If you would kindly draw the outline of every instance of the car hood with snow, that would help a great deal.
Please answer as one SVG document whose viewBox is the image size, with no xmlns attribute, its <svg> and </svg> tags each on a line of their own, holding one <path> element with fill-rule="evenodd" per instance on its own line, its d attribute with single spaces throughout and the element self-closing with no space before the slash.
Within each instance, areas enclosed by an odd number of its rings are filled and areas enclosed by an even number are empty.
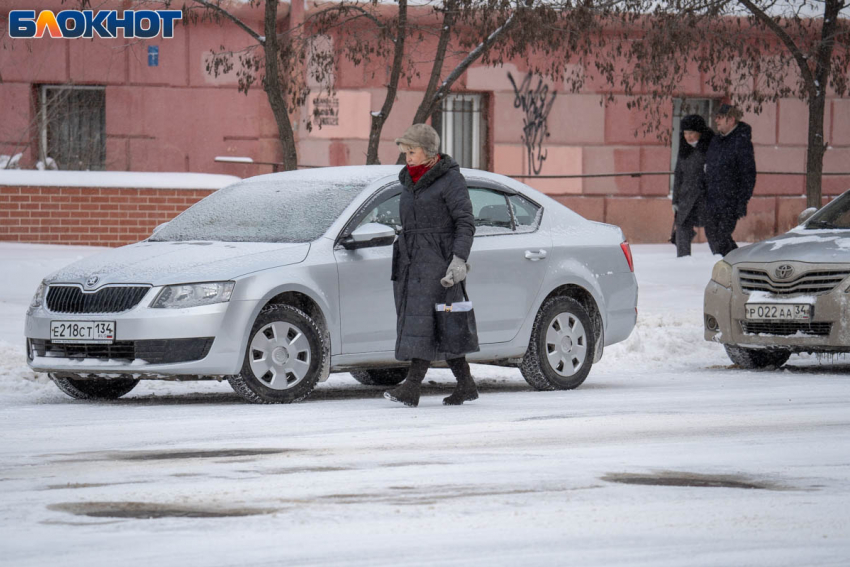
<svg viewBox="0 0 850 567">
<path fill-rule="evenodd" d="M 778 261 L 795 261 L 811 263 L 837 263 L 850 262 L 850 230 L 809 230 L 801 228 L 797 228 L 783 235 L 734 250 L 723 259 L 731 264 L 750 262 L 768 263 Z"/>
<path fill-rule="evenodd" d="M 85 284 L 90 277 L 97 276 L 97 286 L 118 283 L 150 284 L 154 286 L 198 282 L 229 280 L 255 271 L 299 263 L 305 259 L 310 248 L 310 243 L 272 243 L 199 241 L 177 242 L 154 242 L 144 241 L 84 258 L 65 267 L 46 278 L 46 283 L 74 283 Z"/>
</svg>

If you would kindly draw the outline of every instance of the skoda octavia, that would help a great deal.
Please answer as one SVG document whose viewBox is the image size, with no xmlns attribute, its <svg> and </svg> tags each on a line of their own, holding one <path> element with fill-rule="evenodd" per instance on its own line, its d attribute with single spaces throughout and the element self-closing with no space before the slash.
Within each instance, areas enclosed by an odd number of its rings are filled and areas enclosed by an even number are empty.
<svg viewBox="0 0 850 567">
<path fill-rule="evenodd" d="M 722 343 L 732 361 L 744 368 L 782 366 L 794 352 L 825 353 L 850 352 L 850 310 L 847 303 L 850 298 L 850 190 L 811 215 L 812 209 L 802 212 L 800 225 L 783 235 L 733 251 L 714 266 L 712 277 L 705 291 L 704 307 L 705 339 Z"/>
<path fill-rule="evenodd" d="M 36 292 L 27 314 L 25 333 L 30 368 L 48 373 L 61 390 L 78 399 L 111 399 L 127 394 L 141 379 L 225 379 L 248 401 L 260 403 L 291 402 L 303 399 L 332 372 L 349 371 L 361 384 L 387 386 L 403 381 L 407 368 L 394 358 L 396 319 L 390 277 L 391 245 L 400 227 L 398 166 L 360 166 L 271 174 L 247 179 L 215 192 L 156 230 L 147 240 L 85 258 L 47 277 Z M 619 227 L 588 221 L 552 199 L 510 178 L 475 170 L 464 170 L 477 223 L 467 287 L 477 318 L 481 350 L 467 357 L 473 362 L 518 367 L 530 385 L 543 390 L 576 388 L 583 382 L 606 346 L 627 339 L 635 324 L 637 292 L 630 249 Z"/>
</svg>

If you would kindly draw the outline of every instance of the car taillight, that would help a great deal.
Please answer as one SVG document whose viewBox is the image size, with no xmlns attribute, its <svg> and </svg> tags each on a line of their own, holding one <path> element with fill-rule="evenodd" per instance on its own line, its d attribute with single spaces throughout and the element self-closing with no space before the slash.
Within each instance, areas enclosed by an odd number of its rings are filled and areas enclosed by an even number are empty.
<svg viewBox="0 0 850 567">
<path fill-rule="evenodd" d="M 631 272 L 634 272 L 634 267 L 632 254 L 630 248 L 628 241 L 621 242 L 621 247 L 628 263 Z"/>
</svg>

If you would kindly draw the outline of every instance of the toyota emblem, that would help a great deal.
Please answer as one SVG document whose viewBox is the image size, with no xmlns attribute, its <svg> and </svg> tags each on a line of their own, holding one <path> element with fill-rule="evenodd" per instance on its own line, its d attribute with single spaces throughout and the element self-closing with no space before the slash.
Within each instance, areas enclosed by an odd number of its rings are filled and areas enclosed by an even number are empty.
<svg viewBox="0 0 850 567">
<path fill-rule="evenodd" d="M 88 278 L 85 283 L 86 287 L 91 287 L 95 286 L 98 282 L 99 281 L 99 277 L 95 275 Z"/>
<path fill-rule="evenodd" d="M 776 268 L 775 272 L 775 276 L 779 279 L 783 280 L 788 278 L 792 276 L 794 272 L 794 268 L 790 265 L 784 264 Z"/>
</svg>

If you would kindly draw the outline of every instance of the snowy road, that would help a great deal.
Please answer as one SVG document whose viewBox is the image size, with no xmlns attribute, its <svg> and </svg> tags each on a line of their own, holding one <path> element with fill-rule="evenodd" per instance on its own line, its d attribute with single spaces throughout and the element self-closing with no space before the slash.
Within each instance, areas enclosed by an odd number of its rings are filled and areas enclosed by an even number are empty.
<svg viewBox="0 0 850 567">
<path fill-rule="evenodd" d="M 720 347 L 701 340 L 701 296 L 714 259 L 699 245 L 695 257 L 676 261 L 672 246 L 636 246 L 634 251 L 641 290 L 639 327 L 626 343 L 610 348 L 582 387 L 571 392 L 534 392 L 515 370 L 473 366 L 483 390 L 479 401 L 454 409 L 438 405 L 452 386 L 448 371 L 432 371 L 420 409 L 397 408 L 379 397 L 381 390 L 360 386 L 344 374 L 334 375 L 304 403 L 272 407 L 244 405 L 225 383 L 143 384 L 122 401 L 98 404 L 74 402 L 24 367 L 20 331 L 31 288 L 68 253 L 87 254 L 93 250 L 0 244 L 0 272 L 13 291 L 0 308 L 0 565 L 21 565 L 475 565 L 848 565 L 850 556 L 850 360 L 828 365 L 797 355 L 780 371 L 750 372 L 732 368 Z"/>
</svg>

